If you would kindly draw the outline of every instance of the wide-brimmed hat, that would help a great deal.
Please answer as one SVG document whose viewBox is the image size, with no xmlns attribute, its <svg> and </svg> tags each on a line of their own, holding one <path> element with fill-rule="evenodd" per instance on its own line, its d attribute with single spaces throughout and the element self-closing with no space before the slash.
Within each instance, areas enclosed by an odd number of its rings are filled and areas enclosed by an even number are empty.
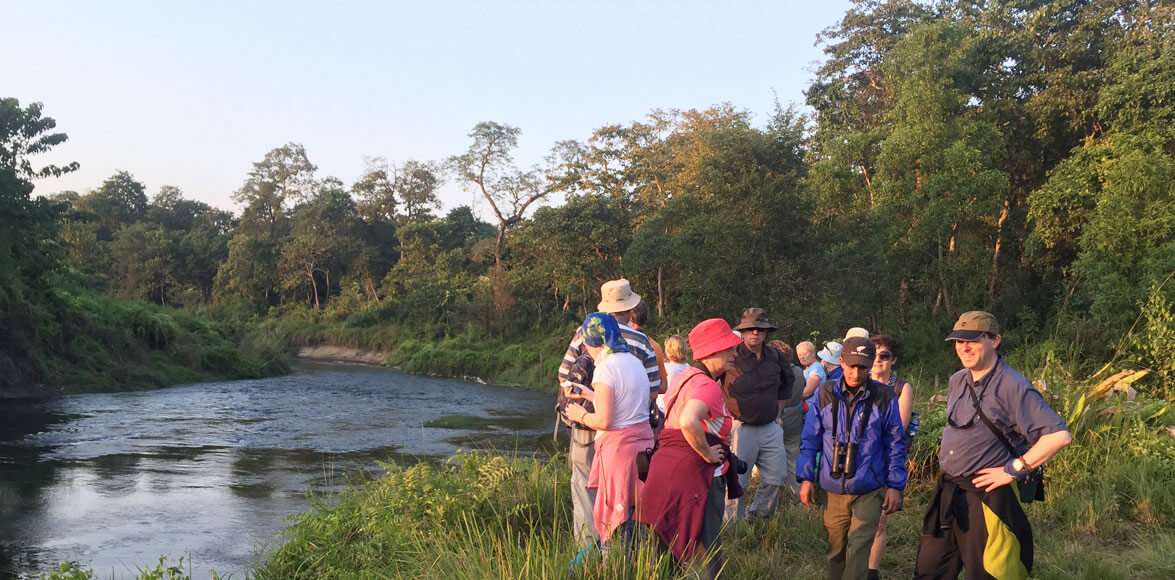
<svg viewBox="0 0 1175 580">
<path fill-rule="evenodd" d="M 846 364 L 853 366 L 860 366 L 871 367 L 876 353 L 876 348 L 872 341 L 864 337 L 855 336 L 848 339 L 844 342 L 841 354 L 841 360 Z"/>
<path fill-rule="evenodd" d="M 605 282 L 601 287 L 601 299 L 596 310 L 607 313 L 615 313 L 626 312 L 636 307 L 641 301 L 641 297 L 632 291 L 630 283 L 626 278 Z"/>
<path fill-rule="evenodd" d="M 726 321 L 720 318 L 710 318 L 699 323 L 688 333 L 688 340 L 694 359 L 699 361 L 716 353 L 737 346 L 742 343 L 741 339 L 735 334 Z"/>
<path fill-rule="evenodd" d="M 817 353 L 817 357 L 822 360 L 831 364 L 838 365 L 840 364 L 841 355 L 843 347 L 839 342 L 834 341 L 830 341 Z"/>
<path fill-rule="evenodd" d="M 754 328 L 763 329 L 770 331 L 775 331 L 778 327 L 769 321 L 765 310 L 761 308 L 752 307 L 746 309 L 742 312 L 741 319 L 738 325 L 734 330 L 738 331 L 742 331 Z"/>
<path fill-rule="evenodd" d="M 1000 331 L 999 323 L 993 315 L 984 311 L 970 311 L 962 314 L 956 322 L 951 333 L 946 337 L 945 341 L 975 341 L 984 334 L 999 335 Z"/>
<path fill-rule="evenodd" d="M 852 327 L 846 331 L 845 337 L 844 337 L 846 341 L 851 338 L 856 337 L 869 338 L 870 334 L 868 330 L 862 327 Z"/>
</svg>

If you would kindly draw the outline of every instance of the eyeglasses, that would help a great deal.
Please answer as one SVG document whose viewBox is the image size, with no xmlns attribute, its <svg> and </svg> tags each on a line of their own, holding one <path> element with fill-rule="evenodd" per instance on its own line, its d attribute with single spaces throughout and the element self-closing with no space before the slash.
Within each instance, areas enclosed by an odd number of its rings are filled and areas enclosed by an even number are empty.
<svg viewBox="0 0 1175 580">
<path fill-rule="evenodd" d="M 888 351 L 884 351 L 877 354 L 877 358 L 882 361 L 890 361 L 895 358 L 893 353 Z"/>
<path fill-rule="evenodd" d="M 740 332 L 747 333 L 758 333 L 765 334 L 769 331 L 767 329 L 759 328 L 749 328 Z"/>
</svg>

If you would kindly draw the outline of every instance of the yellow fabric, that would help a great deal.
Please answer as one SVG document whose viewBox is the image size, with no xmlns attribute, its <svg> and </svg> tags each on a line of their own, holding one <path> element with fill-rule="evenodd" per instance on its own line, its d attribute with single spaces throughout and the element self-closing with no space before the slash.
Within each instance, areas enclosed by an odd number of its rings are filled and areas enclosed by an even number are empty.
<svg viewBox="0 0 1175 580">
<path fill-rule="evenodd" d="M 1020 557 L 1021 546 L 1019 540 L 1010 528 L 984 503 L 982 507 L 987 533 L 987 539 L 983 554 L 983 566 L 986 572 L 995 578 L 1002 580 L 1020 580 L 1028 578 L 1028 572 Z"/>
</svg>

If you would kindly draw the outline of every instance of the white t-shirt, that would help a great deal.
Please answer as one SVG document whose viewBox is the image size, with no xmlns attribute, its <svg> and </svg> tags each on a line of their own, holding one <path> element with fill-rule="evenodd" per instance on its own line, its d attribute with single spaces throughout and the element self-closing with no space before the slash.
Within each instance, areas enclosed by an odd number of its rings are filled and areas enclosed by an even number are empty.
<svg viewBox="0 0 1175 580">
<path fill-rule="evenodd" d="M 650 383 L 642 362 L 629 353 L 613 353 L 605 356 L 596 364 L 592 380 L 592 384 L 606 384 L 611 387 L 613 396 L 613 420 L 606 430 L 617 429 L 649 421 L 649 399 Z"/>
</svg>

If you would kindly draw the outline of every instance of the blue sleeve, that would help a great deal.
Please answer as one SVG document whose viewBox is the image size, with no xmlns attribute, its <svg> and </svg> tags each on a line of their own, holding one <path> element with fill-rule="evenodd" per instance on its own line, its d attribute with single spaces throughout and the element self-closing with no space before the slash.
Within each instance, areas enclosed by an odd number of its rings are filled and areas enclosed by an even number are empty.
<svg viewBox="0 0 1175 580">
<path fill-rule="evenodd" d="M 885 427 L 882 434 L 882 449 L 886 456 L 887 467 L 886 472 L 886 487 L 900 491 L 905 489 L 908 479 L 907 466 L 908 438 L 902 424 L 897 397 L 891 400 L 886 414 Z"/>
<path fill-rule="evenodd" d="M 814 396 L 806 415 L 801 437 L 801 442 L 799 454 L 796 460 L 796 482 L 810 481 L 817 482 L 820 468 L 817 464 L 817 456 L 822 446 L 823 428 L 818 396 Z"/>
<path fill-rule="evenodd" d="M 1025 379 L 1023 382 L 1010 382 L 1010 384 L 1003 384 L 997 394 L 1001 396 L 1001 402 L 1007 410 L 1017 429 L 1026 439 L 1029 445 L 1033 445 L 1044 435 L 1068 430 L 1066 423 L 1044 399 L 1042 395 Z"/>
</svg>

